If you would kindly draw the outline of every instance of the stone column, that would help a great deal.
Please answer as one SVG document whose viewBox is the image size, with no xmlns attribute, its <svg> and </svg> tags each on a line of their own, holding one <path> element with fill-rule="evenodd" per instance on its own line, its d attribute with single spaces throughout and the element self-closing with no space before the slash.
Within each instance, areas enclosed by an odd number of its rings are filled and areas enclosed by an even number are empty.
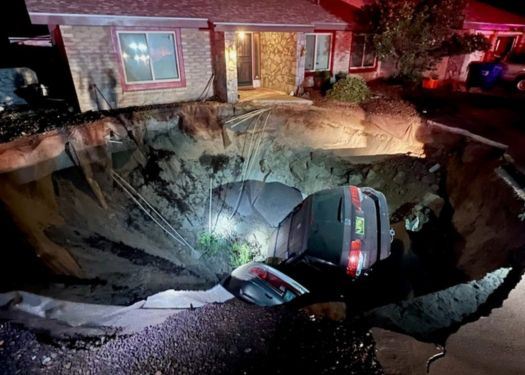
<svg viewBox="0 0 525 375">
<path fill-rule="evenodd" d="M 296 51 L 296 73 L 295 88 L 295 92 L 299 95 L 303 93 L 303 82 L 305 77 L 305 73 L 306 39 L 306 34 L 302 32 L 298 32 L 296 35 L 297 50 Z"/>
<path fill-rule="evenodd" d="M 225 59 L 226 65 L 226 77 L 227 99 L 227 103 L 233 103 L 237 102 L 238 98 L 238 87 L 237 64 L 236 37 L 236 32 L 224 32 Z"/>
</svg>

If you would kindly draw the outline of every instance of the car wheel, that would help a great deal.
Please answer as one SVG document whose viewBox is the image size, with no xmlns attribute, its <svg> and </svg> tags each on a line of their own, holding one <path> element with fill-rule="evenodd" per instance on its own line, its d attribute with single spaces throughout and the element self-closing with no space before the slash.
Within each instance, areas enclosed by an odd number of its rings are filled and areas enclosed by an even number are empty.
<svg viewBox="0 0 525 375">
<path fill-rule="evenodd" d="M 515 87 L 516 89 L 521 92 L 525 92 L 525 77 L 520 77 L 516 80 Z"/>
</svg>

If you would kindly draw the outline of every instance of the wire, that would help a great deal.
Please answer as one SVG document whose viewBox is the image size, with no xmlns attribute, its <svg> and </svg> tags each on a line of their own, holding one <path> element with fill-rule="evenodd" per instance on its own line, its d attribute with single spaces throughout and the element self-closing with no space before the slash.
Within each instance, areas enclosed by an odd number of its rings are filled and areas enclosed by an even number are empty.
<svg viewBox="0 0 525 375">
<path fill-rule="evenodd" d="M 116 172 L 112 170 L 112 176 L 119 186 L 123 186 L 127 188 L 122 190 L 128 193 L 135 203 L 156 223 L 168 234 L 175 239 L 181 244 L 188 247 L 193 251 L 196 251 L 172 225 L 166 220 L 162 214 L 161 214 L 139 193 L 123 178 Z M 154 218 L 152 214 L 143 207 L 138 201 L 137 196 L 167 227 L 171 230 L 168 230 Z"/>
</svg>

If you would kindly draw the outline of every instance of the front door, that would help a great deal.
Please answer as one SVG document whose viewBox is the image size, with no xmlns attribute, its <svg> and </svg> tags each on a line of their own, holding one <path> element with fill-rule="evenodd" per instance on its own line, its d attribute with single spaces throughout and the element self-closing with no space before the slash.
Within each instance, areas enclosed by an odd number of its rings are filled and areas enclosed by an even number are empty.
<svg viewBox="0 0 525 375">
<path fill-rule="evenodd" d="M 239 86 L 247 86 L 253 84 L 252 79 L 252 33 L 243 33 L 237 35 L 237 41 L 236 45 L 237 51 L 237 61 L 238 83 Z"/>
</svg>

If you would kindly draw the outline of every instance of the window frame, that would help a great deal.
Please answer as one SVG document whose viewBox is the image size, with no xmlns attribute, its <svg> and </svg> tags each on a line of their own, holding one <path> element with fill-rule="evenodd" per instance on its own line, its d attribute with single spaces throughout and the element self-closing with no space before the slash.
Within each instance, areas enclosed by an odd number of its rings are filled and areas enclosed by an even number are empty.
<svg viewBox="0 0 525 375">
<path fill-rule="evenodd" d="M 353 49 L 352 48 L 353 41 L 354 36 L 366 36 L 371 34 L 361 33 L 355 33 L 352 35 L 352 39 L 350 47 L 350 52 L 349 71 L 352 72 L 363 72 L 375 71 L 377 68 L 377 63 L 378 61 L 377 54 L 375 54 L 374 61 L 372 65 L 368 65 L 364 66 L 363 64 L 365 59 L 366 53 L 366 49 L 368 42 L 365 40 L 363 47 L 361 62 L 361 66 L 352 67 L 352 53 Z"/>
<path fill-rule="evenodd" d="M 330 32 L 313 32 L 311 33 L 305 33 L 305 49 L 306 47 L 306 38 L 310 35 L 315 36 L 314 51 L 314 59 L 313 63 L 314 69 L 312 70 L 306 69 L 306 53 L 305 56 L 305 72 L 310 73 L 320 72 L 325 71 L 332 71 L 332 55 L 334 44 L 334 33 Z M 330 36 L 330 45 L 328 55 L 328 67 L 325 69 L 315 69 L 316 61 L 317 59 L 318 35 L 326 35 Z"/>
<path fill-rule="evenodd" d="M 180 33 L 180 29 L 139 28 L 113 28 L 112 36 L 114 44 L 114 49 L 117 57 L 119 70 L 120 80 L 123 91 L 139 91 L 165 89 L 186 87 L 186 82 L 181 40 Z M 149 43 L 148 34 L 169 34 L 173 35 L 173 44 L 177 68 L 178 78 L 174 79 L 155 79 L 155 73 L 151 62 L 149 63 L 153 80 L 139 81 L 128 82 L 120 39 L 120 34 L 145 34 L 149 49 Z"/>
</svg>

